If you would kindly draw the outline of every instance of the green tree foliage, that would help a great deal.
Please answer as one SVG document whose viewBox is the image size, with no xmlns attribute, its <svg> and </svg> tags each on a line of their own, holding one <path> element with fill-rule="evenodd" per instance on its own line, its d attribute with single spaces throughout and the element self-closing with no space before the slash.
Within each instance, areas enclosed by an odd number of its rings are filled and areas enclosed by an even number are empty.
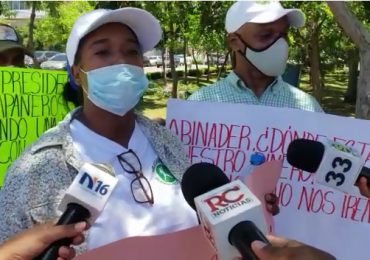
<svg viewBox="0 0 370 260">
<path fill-rule="evenodd" d="M 226 55 L 227 50 L 226 39 L 225 22 L 226 12 L 233 2 L 225 1 L 216 1 L 212 2 L 197 2 L 196 10 L 190 18 L 192 23 L 191 29 L 189 32 L 189 37 L 192 48 L 198 51 L 206 54 L 206 59 L 208 67 L 208 77 L 209 79 L 210 63 L 211 59 L 209 54 L 215 54 L 219 55 L 223 54 Z"/>
<path fill-rule="evenodd" d="M 10 10 L 10 8 L 8 4 L 8 3 L 1 1 L 0 4 L 0 15 L 8 18 L 13 17 L 14 17 L 15 13 L 14 11 Z"/>
<path fill-rule="evenodd" d="M 370 80 L 369 76 L 370 66 L 370 39 L 369 20 L 368 16 L 369 10 L 365 8 L 369 6 L 365 3 L 360 4 L 357 9 L 353 6 L 344 2 L 327 2 L 335 16 L 334 17 L 345 33 L 348 35 L 359 50 L 360 56 L 360 70 L 358 78 L 356 105 L 356 117 L 366 119 L 370 119 Z M 365 14 L 365 17 L 361 16 Z"/>
<path fill-rule="evenodd" d="M 234 1 L 89 1 L 64 2 L 52 1 L 41 1 L 37 3 L 37 9 L 45 10 L 48 14 L 44 19 L 35 21 L 34 36 L 35 48 L 39 48 L 64 50 L 66 41 L 73 23 L 79 15 L 95 8 L 108 8 L 113 9 L 123 7 L 136 7 L 145 9 L 153 14 L 160 22 L 163 32 L 163 38 L 156 48 L 162 50 L 163 57 L 170 60 L 171 77 L 173 85 L 172 96 L 177 96 L 177 75 L 175 69 L 174 58 L 175 54 L 193 55 L 196 62 L 212 61 L 206 58 L 208 54 L 220 54 L 225 55 L 227 51 L 225 25 L 224 27 L 226 12 Z M 334 20 L 333 15 L 325 2 L 315 2 L 307 1 L 303 2 L 281 1 L 285 7 L 302 9 L 306 16 L 306 24 L 302 29 L 290 29 L 290 62 L 302 64 L 304 68 L 308 69 L 311 84 L 315 94 L 319 99 L 324 86 L 326 72 L 335 68 L 349 67 L 350 83 L 346 97 L 352 96 L 352 101 L 356 90 L 357 69 L 355 65 L 358 61 L 358 50 L 352 42 L 343 32 Z M 364 25 L 370 28 L 370 2 L 347 2 L 352 11 Z M 0 3 L 0 12 L 7 13 L 7 7 Z M 30 28 L 24 28 L 22 33 L 27 36 Z M 162 75 L 166 76 L 166 70 L 164 66 Z"/>
<path fill-rule="evenodd" d="M 41 48 L 46 49 L 54 49 L 58 50 L 63 51 L 74 22 L 81 14 L 94 9 L 95 3 L 91 2 L 81 1 L 68 1 L 62 3 L 57 1 L 53 2 L 49 2 L 43 3 L 41 8 L 48 12 L 45 18 L 36 21 L 35 24 L 34 38 L 35 44 L 39 50 Z"/>
</svg>

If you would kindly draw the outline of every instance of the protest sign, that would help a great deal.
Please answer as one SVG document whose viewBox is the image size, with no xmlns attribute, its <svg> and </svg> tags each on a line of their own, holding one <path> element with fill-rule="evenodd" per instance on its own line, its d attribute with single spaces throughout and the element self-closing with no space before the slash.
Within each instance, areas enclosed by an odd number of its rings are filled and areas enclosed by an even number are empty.
<svg viewBox="0 0 370 260">
<path fill-rule="evenodd" d="M 69 110 L 65 104 L 61 94 L 63 90 L 63 86 L 67 80 L 67 73 L 64 71 L 51 71 L 34 69 L 10 68 L 2 67 L 0 70 L 0 188 L 1 186 L 7 169 L 12 162 L 19 156 L 26 146 L 34 141 L 44 132 L 48 129 L 56 125 L 66 114 Z"/>
<path fill-rule="evenodd" d="M 367 163 L 370 159 L 370 146 L 369 121 L 285 108 L 278 108 L 240 104 L 213 103 L 170 100 L 168 104 L 166 124 L 169 129 L 179 137 L 185 146 L 189 157 L 193 164 L 202 161 L 217 164 L 232 180 L 249 165 L 249 157 L 252 152 L 262 152 L 268 160 L 284 159 L 289 143 L 296 138 L 304 138 L 319 141 L 332 140 L 356 148 Z M 370 252 L 370 248 L 364 245 L 364 241 L 370 241 L 370 200 L 360 196 L 355 186 L 352 194 L 346 194 L 315 183 L 315 175 L 291 167 L 285 160 L 281 177 L 276 188 L 281 210 L 279 215 L 274 218 L 276 234 L 299 240 L 322 249 L 331 253 L 339 259 L 367 259 Z"/>
</svg>

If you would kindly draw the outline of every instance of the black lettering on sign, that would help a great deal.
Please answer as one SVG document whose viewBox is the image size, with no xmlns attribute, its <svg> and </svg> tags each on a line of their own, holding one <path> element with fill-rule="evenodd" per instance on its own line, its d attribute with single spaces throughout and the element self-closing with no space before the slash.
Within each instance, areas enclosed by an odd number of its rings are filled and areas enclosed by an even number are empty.
<svg viewBox="0 0 370 260">
<path fill-rule="evenodd" d="M 0 118 L 0 140 L 14 141 L 14 140 L 26 138 L 28 130 L 28 127 L 27 122 L 25 118 Z"/>
<path fill-rule="evenodd" d="M 1 93 L 16 94 L 22 94 L 29 95 L 42 94 L 55 95 L 59 93 L 63 88 L 64 83 L 67 81 L 67 75 L 65 71 L 60 71 L 60 73 L 53 72 L 45 70 L 22 69 L 18 68 L 13 68 L 11 69 L 3 69 L 0 71 Z"/>
<path fill-rule="evenodd" d="M 58 121 L 57 120 L 55 117 L 47 117 L 43 118 L 35 118 L 36 127 L 35 125 L 36 133 L 37 137 L 39 137 L 47 130 L 52 127 L 56 126 Z"/>
<path fill-rule="evenodd" d="M 17 159 L 22 152 L 26 147 L 27 143 L 26 144 L 26 140 L 15 140 L 13 141 L 0 141 L 0 165 L 4 164 L 8 164 Z"/>
<path fill-rule="evenodd" d="M 27 145 L 34 141 L 50 128 L 55 127 L 60 120 L 65 116 L 69 109 L 65 104 L 62 95 L 63 87 L 67 79 L 67 74 L 64 70 L 59 72 L 35 69 L 13 68 L 1 68 L 0 71 L 0 185 L 1 185 L 7 169 L 12 162 L 18 158 Z"/>
</svg>

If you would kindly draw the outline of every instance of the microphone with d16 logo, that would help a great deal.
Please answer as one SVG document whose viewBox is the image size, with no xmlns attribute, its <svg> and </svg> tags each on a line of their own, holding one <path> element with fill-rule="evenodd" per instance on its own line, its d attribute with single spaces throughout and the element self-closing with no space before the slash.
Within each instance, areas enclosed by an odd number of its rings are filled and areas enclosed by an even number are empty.
<svg viewBox="0 0 370 260">
<path fill-rule="evenodd" d="M 66 192 L 59 206 L 59 210 L 63 213 L 56 225 L 62 225 L 73 224 L 82 221 L 86 221 L 91 224 L 95 222 L 100 213 L 103 209 L 119 180 L 115 176 L 114 170 L 113 168 L 103 164 L 95 164 L 85 163 L 81 168 Z M 70 238 L 66 238 L 57 241 L 52 244 L 42 253 L 35 259 L 40 260 L 55 260 L 58 256 L 58 251 L 61 246 L 69 246 L 72 242 Z"/>
</svg>

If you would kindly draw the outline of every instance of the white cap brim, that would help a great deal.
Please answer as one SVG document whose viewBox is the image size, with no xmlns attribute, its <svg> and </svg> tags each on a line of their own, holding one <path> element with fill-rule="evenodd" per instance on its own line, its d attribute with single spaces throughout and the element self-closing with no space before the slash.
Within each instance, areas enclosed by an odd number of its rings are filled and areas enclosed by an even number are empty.
<svg viewBox="0 0 370 260">
<path fill-rule="evenodd" d="M 257 23 L 261 24 L 274 22 L 285 16 L 287 16 L 289 21 L 290 26 L 297 28 L 299 28 L 303 26 L 305 22 L 305 18 L 304 14 L 301 10 L 297 9 L 282 9 L 278 10 L 274 9 L 272 10 L 266 11 L 257 15 L 250 20 L 249 23 Z"/>
<path fill-rule="evenodd" d="M 102 16 L 93 23 L 91 25 L 89 31 L 90 32 L 96 29 L 105 24 L 114 22 L 118 22 L 126 25 L 132 29 L 136 35 L 141 46 L 143 52 L 153 49 L 160 40 L 162 35 L 162 31 L 159 23 L 157 19 L 152 15 L 148 12 L 144 10 L 136 8 L 123 8 L 110 11 Z"/>
<path fill-rule="evenodd" d="M 162 38 L 162 30 L 158 20 L 150 13 L 142 9 L 129 7 L 112 10 L 108 10 L 102 9 L 93 11 L 84 15 L 86 19 L 91 17 L 94 21 L 90 23 L 81 17 L 81 24 L 79 24 L 79 20 L 77 20 L 72 31 L 67 43 L 66 50 L 69 64 L 73 65 L 75 56 L 78 46 L 80 40 L 91 32 L 105 24 L 118 22 L 126 25 L 135 33 L 143 53 L 154 48 Z"/>
</svg>

